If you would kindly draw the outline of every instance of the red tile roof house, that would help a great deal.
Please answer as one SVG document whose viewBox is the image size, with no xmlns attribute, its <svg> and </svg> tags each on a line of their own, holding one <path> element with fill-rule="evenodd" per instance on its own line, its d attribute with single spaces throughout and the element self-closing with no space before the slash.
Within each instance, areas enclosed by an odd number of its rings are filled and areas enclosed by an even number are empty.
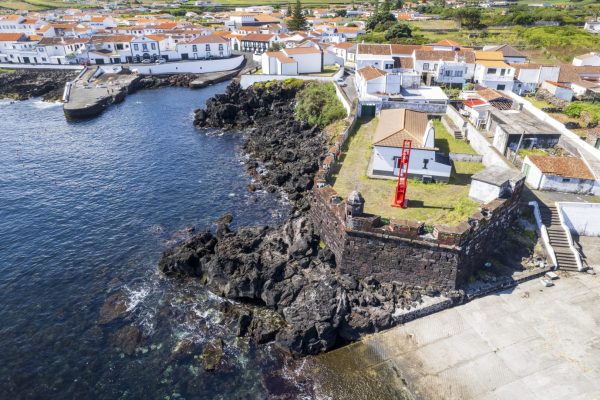
<svg viewBox="0 0 600 400">
<path fill-rule="evenodd" d="M 398 162 L 404 139 L 412 140 L 412 148 L 409 163 L 409 177 L 415 179 L 426 179 L 438 182 L 448 182 L 451 174 L 451 161 L 444 155 L 438 153 L 435 147 L 435 130 L 426 113 L 403 109 L 385 109 L 380 112 L 379 120 L 374 137 L 371 165 L 373 170 L 367 172 L 370 176 L 385 177 L 393 179 L 399 175 Z"/>
<path fill-rule="evenodd" d="M 573 157 L 536 156 L 532 155 L 525 157 L 523 164 L 522 171 L 526 178 L 526 182 L 532 189 L 572 193 L 600 195 L 600 183 L 597 178 L 592 172 L 583 159 Z"/>
</svg>

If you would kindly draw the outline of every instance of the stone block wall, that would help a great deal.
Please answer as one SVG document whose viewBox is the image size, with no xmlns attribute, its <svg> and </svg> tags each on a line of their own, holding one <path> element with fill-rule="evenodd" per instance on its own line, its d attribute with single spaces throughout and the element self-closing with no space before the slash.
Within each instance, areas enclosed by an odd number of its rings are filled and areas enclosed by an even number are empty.
<svg viewBox="0 0 600 400">
<path fill-rule="evenodd" d="M 372 276 L 381 281 L 397 281 L 411 286 L 430 287 L 442 290 L 456 289 L 468 281 L 469 277 L 487 261 L 487 256 L 504 237 L 516 215 L 523 186 L 523 180 L 516 185 L 511 198 L 497 199 L 483 206 L 466 221 L 456 226 L 435 225 L 432 233 L 425 233 L 423 224 L 415 221 L 391 220 L 389 224 L 383 225 L 379 217 L 367 214 L 351 216 L 346 210 L 346 201 L 338 197 L 336 192 L 329 186 L 314 189 L 309 217 L 315 226 L 322 239 L 335 255 L 339 270 L 360 278 Z"/>
</svg>

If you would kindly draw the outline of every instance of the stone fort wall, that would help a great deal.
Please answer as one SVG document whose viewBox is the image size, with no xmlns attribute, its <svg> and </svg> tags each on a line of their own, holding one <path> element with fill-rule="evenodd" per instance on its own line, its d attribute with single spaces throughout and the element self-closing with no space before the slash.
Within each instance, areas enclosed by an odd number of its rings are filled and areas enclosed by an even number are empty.
<svg viewBox="0 0 600 400">
<path fill-rule="evenodd" d="M 486 256 L 504 237 L 506 230 L 515 219 L 522 187 L 515 191 L 510 199 L 497 199 L 485 205 L 467 221 L 455 226 L 435 225 L 431 233 L 424 233 L 424 225 L 417 222 L 392 220 L 387 224 L 383 224 L 378 216 L 365 214 L 351 215 L 347 212 L 347 202 L 339 198 L 330 185 L 314 189 L 309 217 L 316 227 L 322 239 L 335 255 L 338 266 L 342 272 L 361 278 L 372 276 L 381 281 L 397 281 L 413 286 L 430 287 L 442 290 L 458 289 L 486 260 Z"/>
</svg>

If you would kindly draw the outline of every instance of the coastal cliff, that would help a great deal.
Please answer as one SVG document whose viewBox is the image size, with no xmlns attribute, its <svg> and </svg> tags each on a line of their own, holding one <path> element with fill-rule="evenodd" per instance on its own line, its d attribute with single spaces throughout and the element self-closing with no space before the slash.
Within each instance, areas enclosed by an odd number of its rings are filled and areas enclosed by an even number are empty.
<svg viewBox="0 0 600 400">
<path fill-rule="evenodd" d="M 287 82 L 256 86 L 242 90 L 235 81 L 228 88 L 226 93 L 209 99 L 206 109 L 196 110 L 195 125 L 200 128 L 215 128 L 242 131 L 245 137 L 243 150 L 249 154 L 248 172 L 257 179 L 248 189 L 283 190 L 294 206 L 288 220 L 278 227 L 243 227 L 235 232 L 228 229 L 233 216 L 226 215 L 218 221 L 215 233 L 206 231 L 196 235 L 176 248 L 166 251 L 159 263 L 159 269 L 166 274 L 198 277 L 211 291 L 221 296 L 254 306 L 253 311 L 240 312 L 238 322 L 238 335 L 253 336 L 257 343 L 275 342 L 296 354 L 315 354 L 358 339 L 361 335 L 390 327 L 395 323 L 393 316 L 395 311 L 415 306 L 420 303 L 422 294 L 435 295 L 433 291 L 406 287 L 398 282 L 380 282 L 370 277 L 360 280 L 338 271 L 332 251 L 324 247 L 307 215 L 314 177 L 327 150 L 328 138 L 318 127 L 294 120 L 295 95 L 302 84 Z M 276 311 L 277 318 L 264 318 L 261 312 L 265 308 Z"/>
</svg>

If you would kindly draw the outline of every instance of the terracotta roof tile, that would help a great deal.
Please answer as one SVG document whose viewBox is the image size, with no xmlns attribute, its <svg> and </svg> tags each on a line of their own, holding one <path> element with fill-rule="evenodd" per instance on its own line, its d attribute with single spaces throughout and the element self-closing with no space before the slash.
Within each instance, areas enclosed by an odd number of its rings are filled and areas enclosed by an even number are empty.
<svg viewBox="0 0 600 400">
<path fill-rule="evenodd" d="M 428 119 L 426 113 L 414 111 L 406 109 L 385 109 L 381 111 L 373 142 L 374 145 L 389 147 L 402 147 L 404 139 L 408 139 L 412 141 L 412 148 L 426 148 L 424 142 Z"/>
<path fill-rule="evenodd" d="M 559 176 L 567 178 L 572 178 L 594 180 L 596 179 L 583 160 L 573 157 L 534 156 L 530 155 L 528 157 L 535 166 L 543 173 L 549 175 Z"/>
<path fill-rule="evenodd" d="M 363 79 L 367 81 L 375 79 L 386 75 L 386 72 L 377 68 L 370 66 L 368 66 L 358 70 L 357 72 Z"/>
</svg>

